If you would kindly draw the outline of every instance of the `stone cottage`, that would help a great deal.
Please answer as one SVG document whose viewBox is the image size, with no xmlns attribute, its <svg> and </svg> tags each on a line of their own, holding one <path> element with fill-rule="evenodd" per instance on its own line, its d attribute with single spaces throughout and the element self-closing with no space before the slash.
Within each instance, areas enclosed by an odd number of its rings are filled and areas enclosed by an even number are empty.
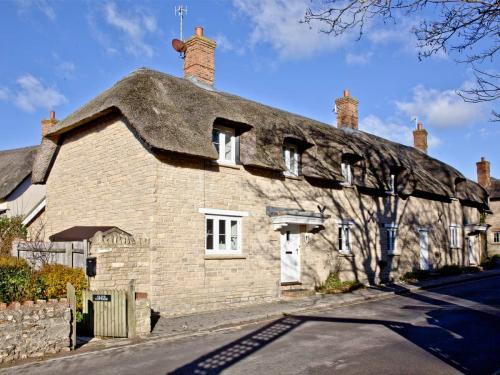
<svg viewBox="0 0 500 375">
<path fill-rule="evenodd" d="M 46 221 L 49 236 L 75 226 L 110 226 L 142 239 L 136 249 L 133 240 L 127 239 L 119 250 L 113 253 L 109 243 L 96 251 L 97 275 L 90 280 L 92 287 L 115 286 L 139 269 L 142 276 L 141 292 L 149 293 L 153 309 L 166 316 L 274 300 L 298 291 L 313 290 L 332 273 L 338 273 L 342 278 L 374 283 L 392 279 L 413 268 L 430 269 L 453 263 L 463 265 L 476 264 L 481 256 L 479 242 L 468 253 L 463 239 L 480 231 L 480 213 L 488 208 L 486 191 L 453 168 L 425 154 L 426 132 L 421 125 L 415 130 L 421 149 L 404 146 L 358 130 L 358 102 L 347 91 L 337 101 L 338 123 L 335 127 L 217 90 L 213 87 L 215 42 L 205 37 L 199 28 L 185 44 L 184 79 L 147 69 L 139 69 L 124 78 L 47 131 L 36 160 L 33 181 L 47 186 Z"/>
<path fill-rule="evenodd" d="M 491 213 L 486 216 L 485 223 L 489 225 L 486 243 L 488 257 L 496 254 L 500 255 L 500 180 L 492 177 L 490 171 L 490 162 L 483 157 L 482 156 L 480 161 L 476 163 L 477 169 L 477 182 L 486 189 L 489 195 L 489 206 L 491 209 Z"/>
<path fill-rule="evenodd" d="M 0 151 L 0 216 L 12 217 L 17 216 L 22 216 L 24 220 L 23 223 L 29 227 L 42 213 L 45 202 L 45 186 L 41 185 L 33 185 L 31 178 L 33 163 L 37 152 L 38 146 L 29 147 Z"/>
</svg>

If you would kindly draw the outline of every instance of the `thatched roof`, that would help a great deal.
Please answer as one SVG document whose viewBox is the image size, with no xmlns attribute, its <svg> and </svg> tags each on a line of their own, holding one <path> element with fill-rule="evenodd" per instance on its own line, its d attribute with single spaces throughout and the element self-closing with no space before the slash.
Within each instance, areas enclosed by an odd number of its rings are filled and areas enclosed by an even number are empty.
<svg viewBox="0 0 500 375">
<path fill-rule="evenodd" d="M 491 178 L 491 184 L 487 189 L 488 192 L 491 200 L 500 200 L 500 180 L 495 178 Z"/>
<path fill-rule="evenodd" d="M 33 164 L 38 147 L 39 146 L 32 146 L 30 147 L 1 151 L 0 152 L 0 201 L 4 199 L 14 191 L 32 172 Z"/>
<path fill-rule="evenodd" d="M 247 167 L 257 167 L 280 171 L 285 169 L 280 151 L 285 139 L 291 139 L 303 145 L 302 174 L 307 178 L 342 181 L 340 165 L 344 157 L 350 157 L 359 167 L 354 170 L 363 172 L 355 175 L 355 184 L 372 189 L 387 190 L 390 172 L 396 169 L 401 177 L 398 189 L 406 194 L 421 192 L 446 197 L 457 197 L 455 182 L 465 181 L 465 177 L 455 169 L 411 147 L 404 146 L 361 131 L 335 128 L 326 124 L 222 92 L 204 89 L 190 81 L 147 69 L 139 69 L 115 84 L 53 127 L 42 143 L 42 149 L 36 161 L 33 176 L 34 183 L 43 183 L 49 172 L 61 135 L 77 127 L 85 125 L 100 116 L 116 111 L 124 116 L 139 137 L 154 150 L 174 152 L 209 159 L 217 159 L 218 155 L 211 141 L 212 128 L 215 121 L 225 121 L 236 127 L 247 126 L 240 137 L 241 163 Z M 474 190 L 467 193 L 467 199 L 482 205 L 486 200 L 486 192 L 471 182 Z"/>
</svg>

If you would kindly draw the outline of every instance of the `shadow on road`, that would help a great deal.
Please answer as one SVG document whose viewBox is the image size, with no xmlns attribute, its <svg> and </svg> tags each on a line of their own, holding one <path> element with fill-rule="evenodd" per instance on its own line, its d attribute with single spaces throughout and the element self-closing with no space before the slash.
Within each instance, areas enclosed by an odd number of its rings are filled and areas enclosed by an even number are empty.
<svg viewBox="0 0 500 375">
<path fill-rule="evenodd" d="M 403 296 L 423 304 L 402 305 L 401 309 L 425 311 L 427 322 L 430 326 L 421 326 L 399 321 L 334 317 L 291 315 L 275 321 L 241 338 L 208 353 L 177 369 L 169 374 L 191 374 L 208 375 L 219 374 L 224 370 L 258 351 L 307 322 L 319 322 L 341 324 L 371 324 L 383 326 L 398 334 L 459 371 L 466 374 L 491 374 L 500 367 L 500 357 L 497 352 L 500 347 L 500 320 L 497 315 L 470 308 L 420 294 L 409 292 Z"/>
</svg>

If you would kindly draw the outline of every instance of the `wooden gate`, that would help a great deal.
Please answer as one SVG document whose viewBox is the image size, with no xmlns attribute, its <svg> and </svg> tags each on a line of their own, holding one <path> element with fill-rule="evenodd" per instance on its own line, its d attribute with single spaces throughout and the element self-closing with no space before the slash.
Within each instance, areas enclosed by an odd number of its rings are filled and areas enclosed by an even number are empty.
<svg viewBox="0 0 500 375">
<path fill-rule="evenodd" d="M 87 290 L 83 291 L 83 314 L 87 319 L 86 323 L 87 329 L 93 327 L 93 336 L 110 337 L 128 337 L 127 312 L 127 290 L 121 290 L 103 289 L 101 290 Z"/>
</svg>

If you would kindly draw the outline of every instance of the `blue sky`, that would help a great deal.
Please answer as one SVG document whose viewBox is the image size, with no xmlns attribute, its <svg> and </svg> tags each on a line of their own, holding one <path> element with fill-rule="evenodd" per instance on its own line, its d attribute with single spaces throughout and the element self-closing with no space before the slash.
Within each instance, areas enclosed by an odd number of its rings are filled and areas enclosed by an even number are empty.
<svg viewBox="0 0 500 375">
<path fill-rule="evenodd" d="M 492 162 L 492 175 L 500 177 L 500 125 L 488 121 L 492 104 L 466 104 L 455 94 L 456 90 L 469 85 L 473 78 L 470 69 L 443 54 L 423 61 L 418 60 L 415 41 L 409 29 L 418 21 L 406 18 L 394 25 L 370 25 L 359 42 L 354 33 L 341 38 L 334 38 L 298 22 L 310 2 L 306 0 L 231 0 L 94 1 L 4 0 L 0 3 L 0 150 L 36 144 L 40 142 L 40 120 L 47 117 L 50 110 L 54 110 L 60 120 L 134 69 L 144 66 L 182 77 L 182 61 L 170 46 L 171 38 L 179 38 L 179 19 L 174 14 L 174 6 L 182 3 L 188 7 L 184 30 L 185 36 L 190 36 L 197 25 L 203 26 L 207 37 L 214 38 L 218 43 L 216 55 L 216 88 L 334 125 L 333 101 L 347 88 L 359 100 L 360 129 L 406 144 L 411 144 L 412 117 L 418 116 L 430 134 L 430 154 L 456 167 L 469 177 L 475 179 L 475 163 L 482 155 Z"/>
</svg>

